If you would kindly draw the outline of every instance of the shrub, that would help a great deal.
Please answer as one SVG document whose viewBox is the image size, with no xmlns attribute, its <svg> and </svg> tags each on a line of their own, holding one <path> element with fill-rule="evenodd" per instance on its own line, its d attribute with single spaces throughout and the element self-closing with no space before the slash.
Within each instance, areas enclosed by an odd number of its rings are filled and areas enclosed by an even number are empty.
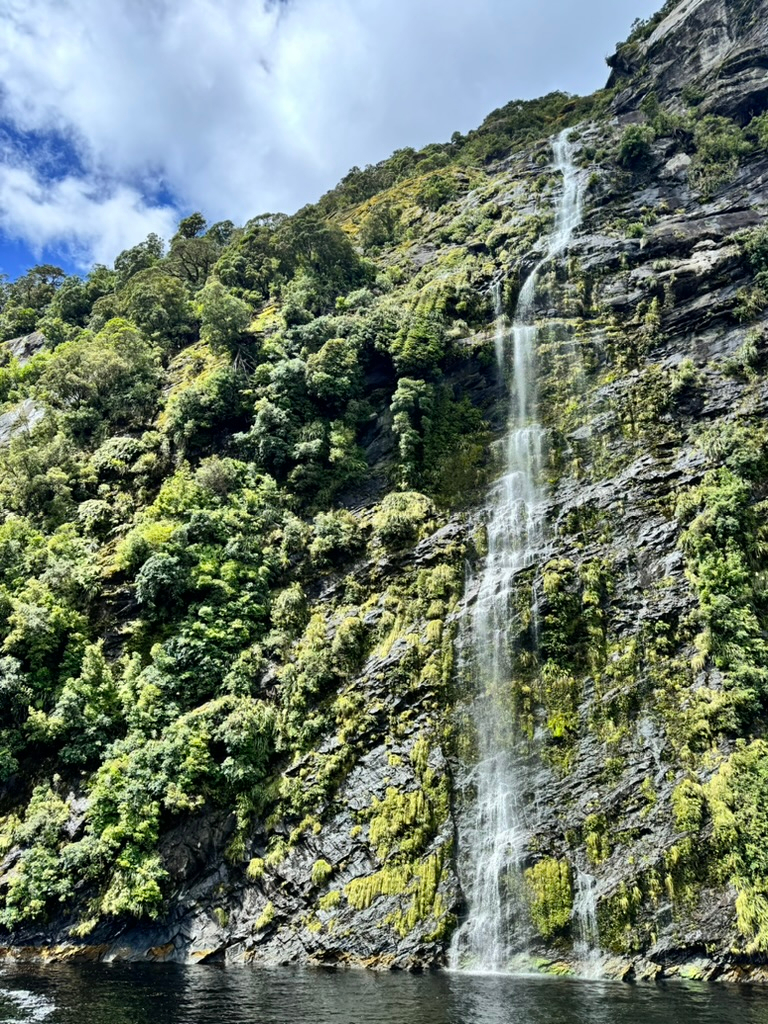
<svg viewBox="0 0 768 1024">
<path fill-rule="evenodd" d="M 435 513 L 434 505 L 428 497 L 417 492 L 401 492 L 388 495 L 382 502 L 373 518 L 374 536 L 387 548 L 393 551 L 401 550 L 412 545 L 429 530 L 431 520 Z"/>
<path fill-rule="evenodd" d="M 524 872 L 532 919 L 539 933 L 544 939 L 549 940 L 568 927 L 573 909 L 573 891 L 570 866 L 567 861 L 550 858 L 540 862 Z"/>
<path fill-rule="evenodd" d="M 319 859 L 313 866 L 311 874 L 312 884 L 319 887 L 324 887 L 333 874 L 333 866 L 323 859 Z"/>
<path fill-rule="evenodd" d="M 648 125 L 631 124 L 625 129 L 620 141 L 617 160 L 621 166 L 632 170 L 640 168 L 649 160 L 651 153 L 651 146 L 655 139 L 654 129 Z"/>
</svg>

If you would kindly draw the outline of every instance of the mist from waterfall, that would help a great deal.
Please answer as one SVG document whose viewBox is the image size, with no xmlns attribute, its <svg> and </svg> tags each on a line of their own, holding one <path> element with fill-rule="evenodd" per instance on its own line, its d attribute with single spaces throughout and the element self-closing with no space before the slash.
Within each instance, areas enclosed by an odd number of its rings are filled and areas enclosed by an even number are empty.
<svg viewBox="0 0 768 1024">
<path fill-rule="evenodd" d="M 508 694 L 512 677 L 511 632 L 518 574 L 540 560 L 546 545 L 546 494 L 541 480 L 547 432 L 537 420 L 536 367 L 537 329 L 534 310 L 538 275 L 544 266 L 567 247 L 581 219 L 582 197 L 578 172 L 573 161 L 573 149 L 566 130 L 553 143 L 555 170 L 561 173 L 563 184 L 545 254 L 522 286 L 511 328 L 504 319 L 501 286 L 494 289 L 497 361 L 509 384 L 509 420 L 504 445 L 502 475 L 493 486 L 489 497 L 488 549 L 468 623 L 464 657 L 475 680 L 477 696 L 471 708 L 478 749 L 478 761 L 468 772 L 464 787 L 475 795 L 459 827 L 459 871 L 468 906 L 468 917 L 455 934 L 448 959 L 451 967 L 495 972 L 507 968 L 512 954 L 523 946 L 528 923 L 525 911 L 522 861 L 532 822 L 525 794 L 526 766 L 511 719 Z"/>
</svg>

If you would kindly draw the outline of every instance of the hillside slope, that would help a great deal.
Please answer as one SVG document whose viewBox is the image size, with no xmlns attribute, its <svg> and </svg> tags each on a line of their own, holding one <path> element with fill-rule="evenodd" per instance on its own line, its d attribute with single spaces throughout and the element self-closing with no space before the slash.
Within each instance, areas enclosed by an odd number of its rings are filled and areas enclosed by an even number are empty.
<svg viewBox="0 0 768 1024">
<path fill-rule="evenodd" d="M 561 182 L 551 169 L 551 137 L 571 125 L 585 192 L 584 219 L 569 249 L 540 276 L 539 408 L 548 433 L 549 555 L 518 578 L 519 612 L 509 624 L 515 664 L 507 698 L 515 730 L 531 740 L 525 800 L 540 810 L 525 853 L 526 896 L 538 933 L 526 955 L 559 971 L 573 960 L 576 874 L 592 877 L 604 968 L 617 975 L 761 978 L 768 945 L 768 865 L 764 848 L 768 799 L 766 541 L 768 310 L 768 2 L 682 0 L 636 30 L 613 58 L 609 89 L 583 100 L 558 94 L 495 111 L 478 131 L 350 173 L 334 191 L 293 217 L 262 215 L 241 229 L 188 217 L 166 253 L 154 237 L 79 282 L 42 266 L 8 288 L 0 324 L 10 352 L 0 372 L 0 604 L 1 922 L 8 950 L 46 947 L 49 955 L 417 967 L 439 965 L 465 905 L 456 868 L 456 822 L 466 798 L 453 781 L 476 754 L 467 709 L 475 685 L 460 652 L 485 542 L 486 496 L 508 411 L 493 352 L 496 300 L 510 316 L 523 281 L 544 251 Z"/>
</svg>

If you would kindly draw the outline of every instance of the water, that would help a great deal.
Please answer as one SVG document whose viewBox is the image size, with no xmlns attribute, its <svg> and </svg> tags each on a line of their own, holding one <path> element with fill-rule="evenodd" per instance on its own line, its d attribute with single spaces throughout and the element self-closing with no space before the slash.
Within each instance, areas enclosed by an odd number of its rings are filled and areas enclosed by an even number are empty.
<svg viewBox="0 0 768 1024">
<path fill-rule="evenodd" d="M 514 621 L 514 599 L 519 573 L 542 560 L 546 549 L 546 495 L 541 481 L 547 434 L 537 419 L 535 358 L 538 333 L 534 313 L 538 276 L 544 265 L 566 249 L 581 218 L 581 188 L 566 131 L 554 143 L 555 169 L 562 174 L 563 187 L 545 254 L 523 285 L 511 329 L 504 323 L 500 286 L 495 286 L 497 362 L 509 381 L 509 425 L 504 447 L 503 472 L 491 491 L 487 554 L 461 653 L 475 679 L 478 695 L 472 710 L 478 745 L 478 763 L 463 781 L 465 792 L 475 794 L 459 828 L 459 867 L 469 915 L 454 937 L 449 959 L 452 967 L 491 971 L 509 968 L 512 954 L 525 948 L 530 935 L 522 877 L 522 862 L 528 836 L 536 821 L 527 792 L 532 788 L 532 765 L 520 737 L 510 731 L 512 670 L 511 625 Z M 533 640 L 535 645 L 537 626 L 534 600 L 530 609 Z"/>
<path fill-rule="evenodd" d="M 373 974 L 369 973 L 203 967 L 181 968 L 165 965 L 123 965 L 96 964 L 4 967 L 0 974 L 0 1022 L 45 1020 L 46 1024 L 680 1024 L 768 1024 L 768 991 L 746 987 L 671 984 L 659 987 L 502 976 Z M 39 1016 L 41 1006 L 48 1009 L 45 1017 Z"/>
<path fill-rule="evenodd" d="M 602 959 L 599 947 L 599 935 L 597 913 L 597 890 L 596 879 L 587 873 L 579 871 L 576 878 L 576 889 L 573 910 L 573 918 L 576 936 L 574 951 L 580 963 L 580 973 L 587 978 L 595 978 L 600 976 Z"/>
</svg>

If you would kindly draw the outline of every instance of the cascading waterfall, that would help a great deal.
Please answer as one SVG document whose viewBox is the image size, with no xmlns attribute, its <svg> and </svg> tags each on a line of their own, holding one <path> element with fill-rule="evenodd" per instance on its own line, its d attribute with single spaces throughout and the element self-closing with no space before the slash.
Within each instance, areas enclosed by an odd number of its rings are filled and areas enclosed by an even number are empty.
<svg viewBox="0 0 768 1024">
<path fill-rule="evenodd" d="M 471 615 L 465 656 L 477 681 L 477 695 L 472 711 L 478 746 L 478 761 L 464 781 L 476 793 L 471 808 L 459 828 L 460 874 L 468 905 L 468 918 L 455 934 L 449 957 L 450 967 L 490 971 L 507 968 L 515 941 L 519 949 L 524 923 L 521 862 L 531 826 L 525 801 L 526 763 L 517 746 L 505 698 L 511 678 L 510 628 L 517 575 L 539 560 L 544 550 L 546 521 L 545 494 L 540 482 L 545 444 L 545 430 L 537 421 L 535 371 L 537 332 L 534 317 L 537 277 L 543 266 L 566 248 L 581 218 L 581 189 L 566 131 L 554 141 L 555 169 L 562 173 L 563 187 L 546 253 L 522 286 L 511 330 L 504 323 L 500 286 L 494 289 L 497 358 L 509 381 L 510 424 L 505 441 L 504 472 L 491 491 L 488 530 L 488 552 Z"/>
<path fill-rule="evenodd" d="M 584 872 L 576 871 L 576 889 L 572 916 L 576 932 L 575 952 L 580 962 L 582 974 L 586 977 L 599 977 L 601 966 L 597 912 L 597 891 L 596 878 Z"/>
</svg>

